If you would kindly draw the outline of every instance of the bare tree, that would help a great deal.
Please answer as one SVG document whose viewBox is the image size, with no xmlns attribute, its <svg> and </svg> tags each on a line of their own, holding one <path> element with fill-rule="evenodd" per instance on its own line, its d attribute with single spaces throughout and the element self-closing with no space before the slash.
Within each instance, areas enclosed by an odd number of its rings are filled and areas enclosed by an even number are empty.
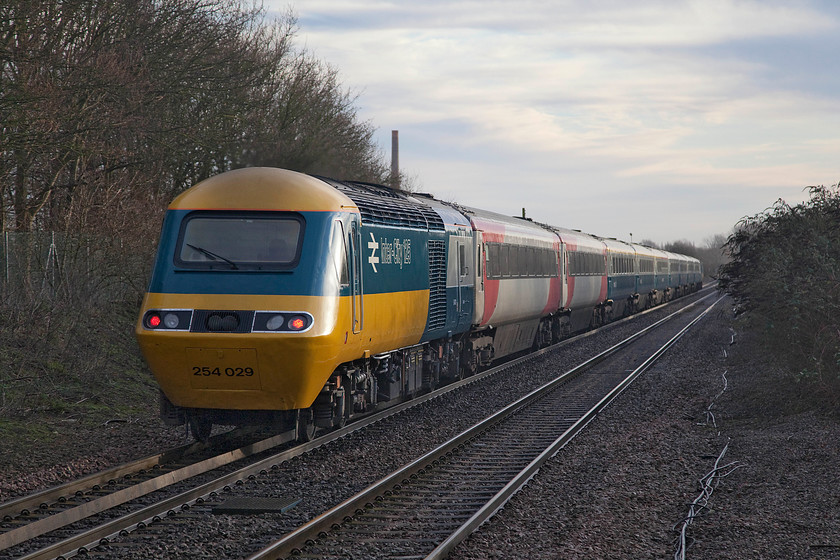
<svg viewBox="0 0 840 560">
<path fill-rule="evenodd" d="M 281 66 L 274 82 L 270 84 L 269 101 L 264 115 L 258 114 L 261 122 L 271 122 L 271 127 L 255 125 L 254 143 L 243 163 L 250 165 L 269 165 L 336 177 L 382 182 L 388 174 L 383 155 L 373 141 L 374 128 L 369 122 L 359 122 L 356 117 L 356 96 L 341 87 L 338 70 L 318 60 L 306 52 L 299 52 Z"/>
<path fill-rule="evenodd" d="M 382 180 L 387 169 L 373 139 L 373 126 L 356 118 L 355 96 L 341 87 L 337 70 L 292 46 L 297 23 L 290 13 L 268 22 L 263 10 L 236 0 L 11 0 L 0 8 L 0 128 L 3 134 L 0 158 L 4 229 L 7 214 L 13 217 L 15 230 L 45 229 L 111 231 L 126 224 L 118 217 L 167 199 L 201 180 L 224 170 L 249 165 L 271 165 L 355 179 Z"/>
</svg>

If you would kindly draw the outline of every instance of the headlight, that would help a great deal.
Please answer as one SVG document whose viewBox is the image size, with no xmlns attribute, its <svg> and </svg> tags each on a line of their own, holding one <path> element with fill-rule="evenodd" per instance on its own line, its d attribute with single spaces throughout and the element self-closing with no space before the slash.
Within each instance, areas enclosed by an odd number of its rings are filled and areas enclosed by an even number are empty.
<svg viewBox="0 0 840 560">
<path fill-rule="evenodd" d="M 179 319 L 177 315 L 173 313 L 168 313 L 164 315 L 163 320 L 164 325 L 168 328 L 173 329 L 177 328 L 179 325 Z"/>
<path fill-rule="evenodd" d="M 267 330 L 275 331 L 282 328 L 285 320 L 285 317 L 282 315 L 276 315 L 267 320 L 266 326 Z"/>
<path fill-rule="evenodd" d="M 189 330 L 193 314 L 193 310 L 174 309 L 176 310 L 164 310 L 154 309 L 146 312 L 143 318 L 142 325 L 149 330 L 174 330 L 185 331 Z"/>
<path fill-rule="evenodd" d="M 277 333 L 303 332 L 308 330 L 314 325 L 314 318 L 309 313 L 303 312 L 275 311 L 257 311 L 255 314 L 252 332 Z"/>
</svg>

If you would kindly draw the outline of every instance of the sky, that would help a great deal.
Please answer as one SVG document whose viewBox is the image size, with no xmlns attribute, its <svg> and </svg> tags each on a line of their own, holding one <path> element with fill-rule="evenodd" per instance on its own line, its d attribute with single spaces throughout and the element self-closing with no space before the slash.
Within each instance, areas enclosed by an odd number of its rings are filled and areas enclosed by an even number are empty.
<svg viewBox="0 0 840 560">
<path fill-rule="evenodd" d="M 683 239 L 704 247 L 717 234 L 728 235 L 741 218 L 758 214 L 781 198 L 791 205 L 807 200 L 807 185 L 833 185 L 840 181 L 840 0 L 487 0 L 475 1 L 449 0 L 264 0 L 268 13 L 292 11 L 298 18 L 297 44 L 338 70 L 342 84 L 357 95 L 358 118 L 372 124 L 386 160 L 390 161 L 392 130 L 399 130 L 399 165 L 418 191 L 431 193 L 438 198 L 509 215 L 525 214 L 534 220 L 624 240 L 666 243 Z"/>
</svg>

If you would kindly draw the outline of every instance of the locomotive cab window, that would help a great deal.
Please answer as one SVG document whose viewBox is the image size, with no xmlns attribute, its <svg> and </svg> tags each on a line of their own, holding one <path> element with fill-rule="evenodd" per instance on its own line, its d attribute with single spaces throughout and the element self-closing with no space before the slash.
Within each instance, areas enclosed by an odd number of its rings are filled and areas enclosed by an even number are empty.
<svg viewBox="0 0 840 560">
<path fill-rule="evenodd" d="M 333 233 L 330 247 L 330 251 L 335 272 L 340 286 L 349 286 L 348 257 L 347 247 L 345 243 L 345 239 L 343 223 L 338 220 L 334 222 Z"/>
<path fill-rule="evenodd" d="M 186 217 L 182 224 L 174 261 L 180 267 L 209 270 L 278 270 L 294 268 L 299 259 L 300 248 L 305 222 L 299 215 L 287 213 L 238 212 L 224 213 L 196 212 Z"/>
</svg>

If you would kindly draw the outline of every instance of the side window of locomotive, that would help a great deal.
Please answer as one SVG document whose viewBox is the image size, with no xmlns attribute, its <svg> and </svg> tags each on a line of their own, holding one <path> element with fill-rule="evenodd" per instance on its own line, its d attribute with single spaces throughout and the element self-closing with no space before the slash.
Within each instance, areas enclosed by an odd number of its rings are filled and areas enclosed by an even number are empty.
<svg viewBox="0 0 840 560">
<path fill-rule="evenodd" d="M 236 270 L 289 269 L 294 267 L 298 262 L 304 223 L 302 217 L 293 214 L 245 213 L 212 213 L 198 212 L 186 217 L 181 227 L 175 261 L 177 265 L 188 268 L 223 270 Z"/>
<path fill-rule="evenodd" d="M 349 286 L 348 260 L 347 247 L 345 241 L 343 222 L 337 221 L 334 224 L 332 237 L 330 245 L 330 252 L 332 261 L 337 278 L 341 286 Z"/>
</svg>

